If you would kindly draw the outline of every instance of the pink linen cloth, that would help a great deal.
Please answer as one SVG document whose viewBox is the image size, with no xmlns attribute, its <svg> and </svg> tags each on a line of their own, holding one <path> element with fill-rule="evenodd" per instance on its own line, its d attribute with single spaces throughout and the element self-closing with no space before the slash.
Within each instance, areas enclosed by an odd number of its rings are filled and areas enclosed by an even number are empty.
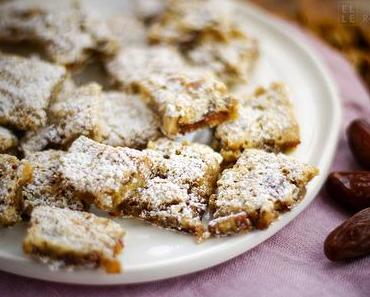
<svg viewBox="0 0 370 297">
<path fill-rule="evenodd" d="M 293 296 L 318 296 L 335 297 L 370 296 L 370 257 L 350 263 L 333 263 L 327 260 L 323 253 L 323 243 L 326 236 L 331 230 L 350 215 L 329 198 L 323 189 L 312 204 L 292 222 L 274 236 L 252 250 L 230 261 L 204 271 L 173 279 L 138 285 L 99 287 L 78 286 L 50 283 L 16 276 L 0 271 L 0 297 L 29 297 L 33 296 L 48 297 L 67 296 L 80 297 L 84 296 L 95 297 L 101 296 L 108 297 L 171 297 L 175 296 L 184 297 L 209 296 L 215 297 L 264 296 L 288 297 Z M 346 60 L 339 54 L 315 39 L 292 28 L 293 33 L 299 35 L 317 51 L 330 70 L 338 86 L 343 105 L 344 115 L 341 137 L 332 170 L 343 170 L 358 169 L 348 148 L 345 136 L 344 129 L 352 119 L 359 117 L 370 118 L 370 99 L 359 78 Z"/>
</svg>

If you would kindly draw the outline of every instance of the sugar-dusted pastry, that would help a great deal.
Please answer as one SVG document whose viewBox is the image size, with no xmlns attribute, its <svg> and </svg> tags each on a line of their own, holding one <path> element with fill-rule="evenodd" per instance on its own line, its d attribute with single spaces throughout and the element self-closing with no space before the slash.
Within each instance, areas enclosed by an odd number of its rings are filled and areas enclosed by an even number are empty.
<svg viewBox="0 0 370 297">
<path fill-rule="evenodd" d="M 104 27 L 104 23 L 93 19 L 82 10 L 78 1 L 46 1 L 35 3 L 31 1 L 21 0 L 16 0 L 1 4 L 0 9 L 0 41 L 5 42 L 12 42 L 27 41 L 35 43 L 44 49 L 46 53 L 51 60 L 60 64 L 72 65 L 84 62 L 89 56 L 89 52 L 94 50 L 108 54 L 113 53 L 116 49 L 117 44 L 113 38 L 109 29 Z"/>
<path fill-rule="evenodd" d="M 146 179 L 150 174 L 150 170 L 151 162 L 143 152 L 128 148 L 114 147 L 107 145 L 98 143 L 81 135 L 72 145 L 66 154 L 61 157 L 61 172 L 63 181 L 66 185 L 74 188 L 76 197 L 85 200 L 94 202 L 96 206 L 104 210 L 114 212 L 125 197 L 136 191 L 138 187 L 142 186 Z"/>
<path fill-rule="evenodd" d="M 18 143 L 18 139 L 17 138 L 13 133 L 12 131 L 6 128 L 0 126 L 0 153 L 4 153 L 8 152 L 16 147 Z"/>
<path fill-rule="evenodd" d="M 65 76 L 65 68 L 44 62 L 37 58 L 24 58 L 0 53 L 0 124 L 13 127 L 17 129 L 24 130 L 35 129 L 46 124 L 46 110 L 51 99 L 54 98 Z"/>
<path fill-rule="evenodd" d="M 252 95 L 240 102 L 239 116 L 235 121 L 222 124 L 216 128 L 215 135 L 214 146 L 220 150 L 226 161 L 235 161 L 245 148 L 261 148 L 274 151 L 283 151 L 295 147 L 300 143 L 299 126 L 293 111 L 293 106 L 290 100 L 287 88 L 283 83 L 272 83 L 268 88 L 258 88 Z"/>
<path fill-rule="evenodd" d="M 214 41 L 213 38 L 203 38 L 198 44 L 185 53 L 190 62 L 190 63 L 198 67 L 202 67 L 214 72 L 218 78 L 228 85 L 233 85 L 237 83 L 243 83 L 248 82 L 256 63 L 259 53 L 258 42 L 254 38 L 244 35 L 231 39 L 227 42 Z"/>
<path fill-rule="evenodd" d="M 65 91 L 64 95 L 58 97 L 57 101 L 49 107 L 48 121 L 47 125 L 35 131 L 28 132 L 22 140 L 21 146 L 24 152 L 33 152 L 51 148 L 58 149 L 66 149 L 76 139 L 82 135 L 98 141 L 102 141 L 103 127 L 101 116 L 101 107 L 102 103 L 101 88 L 97 83 L 91 83 L 84 86 L 77 88 L 70 92 Z"/>
<path fill-rule="evenodd" d="M 147 150 L 144 151 L 152 162 L 152 172 L 151 176 L 144 185 L 131 195 L 126 197 L 121 204 L 122 214 L 143 219 L 156 225 L 166 228 L 178 230 L 193 234 L 199 238 L 204 237 L 205 229 L 202 223 L 202 218 L 206 210 L 208 202 L 208 198 L 213 192 L 216 180 L 220 171 L 221 156 L 209 147 L 205 145 L 186 142 L 177 142 L 164 138 L 162 138 L 154 142 L 150 142 Z"/>
<path fill-rule="evenodd" d="M 149 39 L 155 43 L 166 43 L 180 45 L 183 47 L 193 46 L 199 39 L 210 37 L 220 41 L 225 41 L 229 39 L 240 35 L 240 31 L 233 20 L 233 11 L 232 6 L 228 1 L 208 0 L 189 0 L 185 1 L 169 0 L 165 10 L 160 15 L 156 21 L 150 26 L 148 34 Z"/>
<path fill-rule="evenodd" d="M 49 150 L 28 154 L 26 158 L 32 166 L 33 174 L 32 181 L 23 187 L 22 192 L 22 197 L 24 201 L 24 213 L 29 216 L 34 208 L 38 206 L 51 206 L 61 208 L 69 208 L 75 210 L 82 210 L 86 209 L 86 205 L 75 197 L 73 188 L 63 183 L 61 178 L 60 169 L 61 163 L 60 158 L 66 153 L 62 151 Z"/>
<path fill-rule="evenodd" d="M 136 148 L 143 148 L 147 146 L 148 141 L 157 139 L 161 135 L 160 130 L 160 124 L 158 116 L 143 102 L 139 96 L 131 95 L 121 92 L 112 91 L 103 93 L 101 113 L 102 117 L 104 139 L 102 142 L 109 145 Z"/>
<path fill-rule="evenodd" d="M 117 40 L 120 48 L 128 47 L 133 46 L 145 46 L 147 38 L 146 33 L 146 29 L 143 23 L 138 19 L 132 16 L 120 15 L 115 16 L 108 20 L 107 24 L 113 34 Z"/>
<path fill-rule="evenodd" d="M 134 2 L 134 12 L 137 17 L 143 20 L 148 23 L 149 23 L 158 17 L 164 10 L 165 9 L 167 0 L 137 0 L 135 1 Z"/>
<path fill-rule="evenodd" d="M 32 179 L 32 168 L 28 161 L 19 161 L 16 157 L 5 154 L 0 154 L 0 226 L 6 226 L 13 225 L 19 221 L 22 209 L 22 202 L 21 195 L 22 187 Z"/>
<path fill-rule="evenodd" d="M 126 89 L 132 89 L 136 90 L 138 85 L 149 76 L 160 72 L 177 71 L 185 67 L 184 61 L 179 53 L 174 48 L 165 46 L 155 46 L 151 47 L 139 46 L 134 46 L 121 49 L 115 57 L 106 63 L 106 69 L 113 79 L 115 83 Z"/>
<path fill-rule="evenodd" d="M 210 199 L 211 220 L 209 223 L 209 230 L 212 235 L 227 235 L 247 231 L 253 228 L 263 229 L 268 227 L 279 215 L 279 213 L 290 209 L 304 197 L 306 189 L 305 187 L 312 178 L 318 174 L 318 169 L 300 162 L 294 158 L 280 153 L 279 154 L 271 153 L 256 149 L 246 149 L 232 168 L 223 171 L 217 183 L 217 188 L 216 192 Z"/>
<path fill-rule="evenodd" d="M 154 111 L 159 114 L 161 121 L 161 128 L 163 133 L 170 137 L 194 131 L 206 127 L 213 127 L 226 121 L 234 119 L 237 113 L 238 105 L 237 101 L 228 91 L 225 85 L 211 76 L 205 73 L 191 70 L 187 71 L 183 69 L 182 71 L 170 73 L 157 73 L 140 82 L 139 91 L 142 94 L 143 98 Z"/>
<path fill-rule="evenodd" d="M 26 254 L 48 260 L 51 264 L 55 261 L 59 262 L 60 266 L 74 266 L 83 267 L 102 268 L 109 273 L 121 273 L 121 265 L 120 261 L 117 257 L 121 252 L 123 248 L 123 238 L 125 232 L 120 225 L 107 218 L 98 217 L 91 213 L 75 211 L 68 209 L 63 209 L 45 206 L 35 207 L 32 213 L 30 225 L 23 243 L 23 249 Z"/>
</svg>

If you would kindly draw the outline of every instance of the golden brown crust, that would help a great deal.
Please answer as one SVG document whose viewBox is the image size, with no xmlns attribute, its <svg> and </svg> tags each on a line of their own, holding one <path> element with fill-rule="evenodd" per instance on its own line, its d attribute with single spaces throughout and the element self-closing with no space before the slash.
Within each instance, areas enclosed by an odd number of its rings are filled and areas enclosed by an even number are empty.
<svg viewBox="0 0 370 297">
<path fill-rule="evenodd" d="M 304 164 L 293 158 L 282 154 L 269 153 L 262 150 L 252 149 L 246 149 L 232 168 L 224 170 L 217 183 L 217 190 L 210 200 L 210 210 L 212 215 L 212 219 L 209 223 L 209 231 L 214 235 L 227 235 L 247 231 L 253 228 L 264 229 L 268 227 L 279 215 L 279 213 L 290 209 L 304 197 L 305 187 L 312 178 L 318 174 L 318 169 L 314 167 Z"/>
<path fill-rule="evenodd" d="M 4 154 L 0 154 L 0 226 L 8 226 L 13 225 L 19 221 L 23 206 L 21 194 L 22 187 L 32 180 L 32 168 L 28 161 L 19 161 L 16 157 Z"/>
<path fill-rule="evenodd" d="M 295 147 L 300 143 L 299 126 L 293 111 L 293 106 L 289 98 L 287 88 L 284 83 L 277 82 L 272 84 L 267 88 L 257 88 L 253 95 L 240 102 L 239 117 L 234 121 L 222 124 L 216 128 L 213 145 L 216 148 L 220 150 L 224 158 L 228 162 L 235 161 L 246 148 L 260 148 L 275 152 L 284 151 Z"/>
<path fill-rule="evenodd" d="M 24 253 L 37 257 L 46 257 L 48 261 L 61 261 L 63 266 L 89 266 L 94 268 L 103 267 L 107 273 L 121 273 L 121 268 L 120 261 L 116 258 L 121 252 L 123 248 L 122 238 L 125 233 L 119 224 L 105 218 L 100 218 L 90 213 L 74 211 L 67 209 L 63 209 L 43 206 L 35 208 L 32 213 L 30 225 L 23 243 L 23 247 Z"/>
</svg>

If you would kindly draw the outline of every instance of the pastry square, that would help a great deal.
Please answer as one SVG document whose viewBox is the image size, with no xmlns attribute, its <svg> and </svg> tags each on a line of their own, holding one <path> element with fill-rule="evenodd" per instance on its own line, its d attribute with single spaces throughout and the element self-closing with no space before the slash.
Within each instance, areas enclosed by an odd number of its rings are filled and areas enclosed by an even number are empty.
<svg viewBox="0 0 370 297">
<path fill-rule="evenodd" d="M 222 157 L 209 147 L 205 145 L 186 142 L 177 142 L 162 138 L 154 142 L 150 142 L 147 149 L 144 151 L 152 162 L 152 173 L 150 177 L 143 187 L 138 188 L 136 192 L 124 199 L 121 205 L 122 214 L 125 215 L 143 219 L 154 224 L 165 228 L 177 230 L 193 234 L 199 239 L 204 238 L 206 231 L 202 223 L 202 218 L 207 208 L 208 202 L 208 197 L 213 193 L 216 180 L 219 174 Z"/>
<path fill-rule="evenodd" d="M 18 139 L 17 138 L 13 133 L 12 131 L 6 128 L 0 126 L 0 153 L 4 153 L 8 152 L 16 147 L 18 143 Z"/>
<path fill-rule="evenodd" d="M 74 195 L 74 189 L 62 183 L 60 171 L 61 163 L 60 159 L 66 153 L 62 151 L 50 150 L 28 154 L 26 158 L 32 166 L 33 170 L 33 176 L 32 181 L 23 187 L 22 192 L 22 197 L 24 201 L 24 213 L 28 216 L 30 215 L 33 209 L 39 206 L 50 206 L 60 208 L 69 208 L 75 210 L 84 210 L 87 208 L 85 204 L 79 200 Z"/>
<path fill-rule="evenodd" d="M 181 72 L 175 73 L 157 73 L 144 80 L 140 84 L 139 89 L 144 99 L 153 110 L 160 115 L 162 132 L 168 137 L 172 137 L 190 132 L 207 127 L 213 127 L 226 121 L 234 119 L 237 113 L 238 106 L 238 102 L 228 91 L 224 84 L 203 72 L 182 70 Z"/>
<path fill-rule="evenodd" d="M 121 252 L 123 248 L 123 238 L 125 232 L 120 225 L 107 218 L 98 217 L 91 213 L 75 211 L 68 209 L 63 209 L 45 206 L 41 206 L 34 209 L 32 213 L 30 225 L 23 243 L 23 249 L 26 254 L 53 261 L 59 261 L 60 264 L 67 266 L 73 265 L 98 268 L 102 268 L 109 273 L 121 273 L 121 264 L 117 257 Z"/>
<path fill-rule="evenodd" d="M 170 71 L 177 71 L 185 66 L 184 62 L 180 54 L 173 47 L 157 46 L 150 47 L 140 46 L 134 46 L 121 49 L 116 56 L 105 64 L 107 72 L 110 74 L 116 84 L 126 89 L 137 91 L 138 86 L 144 79 L 153 74 Z"/>
<path fill-rule="evenodd" d="M 25 0 L 16 0 L 1 4 L 0 9 L 0 41 L 5 42 L 13 42 L 28 41 L 38 44 L 46 53 L 51 60 L 59 64 L 71 65 L 83 63 L 89 57 L 89 51 L 94 50 L 109 54 L 111 54 L 115 51 L 117 46 L 116 41 L 112 39 L 111 33 L 104 23 L 94 20 L 90 17 L 82 10 L 78 1 L 53 1 L 36 4 Z"/>
<path fill-rule="evenodd" d="M 222 161 L 222 157 L 208 146 L 202 144 L 185 141 L 180 142 L 171 140 L 166 138 L 161 138 L 156 141 L 149 142 L 148 147 L 145 151 L 148 155 L 153 165 L 152 173 L 156 176 L 168 179 L 178 184 L 184 185 L 192 192 L 206 198 L 213 193 L 216 180 L 220 171 L 220 165 Z"/>
<path fill-rule="evenodd" d="M 214 146 L 222 151 L 221 153 L 226 161 L 235 161 L 245 148 L 260 148 L 272 151 L 284 151 L 296 147 L 300 142 L 300 136 L 298 123 L 296 119 L 286 86 L 282 83 L 273 83 L 267 88 L 258 88 L 253 95 L 240 102 L 239 116 L 235 121 L 222 124 L 216 128 L 214 139 Z"/>
<path fill-rule="evenodd" d="M 26 161 L 19 161 L 16 157 L 4 154 L 0 154 L 0 226 L 8 226 L 13 225 L 19 221 L 22 208 L 21 191 L 23 186 L 29 182 L 32 178 L 32 166 Z"/>
<path fill-rule="evenodd" d="M 259 54 L 258 42 L 254 39 L 246 35 L 231 39 L 227 42 L 217 42 L 210 38 L 204 38 L 193 48 L 186 53 L 190 63 L 198 67 L 203 67 L 215 73 L 219 79 L 228 85 L 232 86 L 238 83 L 247 83 L 254 68 Z"/>
<path fill-rule="evenodd" d="M 145 148 L 148 142 L 148 141 L 157 139 L 161 135 L 160 130 L 160 124 L 158 116 L 143 102 L 139 96 L 126 94 L 122 92 L 111 91 L 103 93 L 102 108 L 101 112 L 102 114 L 103 130 L 104 138 L 103 143 L 113 146 L 118 146 L 134 148 Z"/>
<path fill-rule="evenodd" d="M 121 203 L 127 194 L 129 195 L 144 184 L 146 179 L 150 174 L 150 170 L 151 162 L 143 152 L 128 148 L 114 147 L 98 143 L 81 135 L 72 145 L 66 154 L 61 157 L 61 170 L 63 182 L 74 189 L 76 198 L 93 202 L 99 208 L 113 213 Z"/>
<path fill-rule="evenodd" d="M 24 152 L 34 152 L 46 149 L 66 149 L 76 139 L 82 135 L 98 141 L 102 141 L 103 135 L 103 124 L 101 120 L 101 108 L 102 104 L 101 87 L 96 82 L 77 88 L 70 92 L 66 92 L 63 96 L 59 96 L 57 101 L 49 109 L 48 125 L 35 131 L 29 131 L 21 141 L 21 147 Z"/>
<path fill-rule="evenodd" d="M 133 46 L 145 46 L 147 43 L 146 29 L 143 23 L 138 19 L 132 16 L 120 15 L 112 18 L 108 20 L 107 24 L 113 34 L 117 40 L 120 48 L 128 47 Z"/>
<path fill-rule="evenodd" d="M 279 215 L 279 213 L 290 209 L 305 196 L 305 187 L 312 178 L 318 174 L 318 169 L 314 167 L 304 164 L 292 157 L 279 153 L 280 154 L 271 153 L 256 149 L 246 149 L 232 168 L 223 171 L 217 183 L 217 189 L 215 194 L 211 198 L 209 202 L 212 220 L 209 223 L 209 230 L 212 235 L 227 235 L 250 230 L 254 228 L 263 229 L 267 228 Z"/>
<path fill-rule="evenodd" d="M 188 47 L 194 44 L 200 39 L 207 37 L 211 37 L 217 40 L 224 41 L 239 35 L 240 31 L 233 21 L 233 7 L 227 1 L 209 0 L 191 0 L 183 1 L 169 0 L 164 12 L 160 14 L 157 20 L 149 27 L 148 38 L 155 43 L 166 43 L 179 45 L 183 47 Z"/>
<path fill-rule="evenodd" d="M 44 62 L 37 58 L 31 58 L 29 59 L 0 53 L 0 75 L 1 79 L 0 86 L 0 124 L 13 127 L 22 130 L 33 130 L 46 124 L 46 110 L 50 101 L 56 94 L 65 76 L 65 69 L 60 66 L 54 65 Z"/>
</svg>

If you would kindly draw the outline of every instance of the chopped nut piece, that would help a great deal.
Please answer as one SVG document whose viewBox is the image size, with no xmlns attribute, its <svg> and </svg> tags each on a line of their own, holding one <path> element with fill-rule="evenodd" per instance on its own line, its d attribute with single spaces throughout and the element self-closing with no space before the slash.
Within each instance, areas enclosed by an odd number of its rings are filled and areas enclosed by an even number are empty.
<svg viewBox="0 0 370 297">
<path fill-rule="evenodd" d="M 147 146 L 148 141 L 157 139 L 160 135 L 159 119 L 141 99 L 139 96 L 125 94 L 125 93 L 112 91 L 104 93 L 103 98 L 102 117 L 102 121 L 104 124 L 104 138 L 103 143 L 113 146 L 119 146 L 135 148 L 143 148 Z"/>
<path fill-rule="evenodd" d="M 140 83 L 140 91 L 143 97 L 153 109 L 160 115 L 161 119 L 162 132 L 166 135 L 170 137 L 194 131 L 201 128 L 208 127 L 213 127 L 231 119 L 235 117 L 238 106 L 237 100 L 229 94 L 225 85 L 212 77 L 203 73 L 182 70 L 184 71 L 177 73 L 164 73 L 153 75 Z"/>
<path fill-rule="evenodd" d="M 214 190 L 215 182 L 220 171 L 221 156 L 206 145 L 185 142 L 181 143 L 162 138 L 155 142 L 150 142 L 147 150 L 144 151 L 152 162 L 152 176 L 144 186 L 139 188 L 133 195 L 126 197 L 121 206 L 123 214 L 140 218 L 162 227 L 187 232 L 193 234 L 199 238 L 204 237 L 205 229 L 201 222 L 203 216 L 206 210 L 209 196 Z"/>
<path fill-rule="evenodd" d="M 167 0 L 136 0 L 134 3 L 135 13 L 139 18 L 147 22 L 151 22 L 152 21 L 162 13 L 165 8 Z"/>
<path fill-rule="evenodd" d="M 297 146 L 300 142 L 299 127 L 293 111 L 293 107 L 291 102 L 285 85 L 281 83 L 273 83 L 267 88 L 258 88 L 253 95 L 240 102 L 239 118 L 232 122 L 225 123 L 218 126 L 215 133 L 215 147 L 221 149 L 221 153 L 227 161 L 235 161 L 245 148 L 261 148 L 276 151 L 283 151 Z"/>
<path fill-rule="evenodd" d="M 21 1 L 12 1 L 1 4 L 0 9 L 0 41 L 11 42 L 28 41 L 36 43 L 45 49 L 46 53 L 52 61 L 62 64 L 78 64 L 84 61 L 88 58 L 88 51 L 93 49 L 104 53 L 111 54 L 116 48 L 115 40 L 111 40 L 110 32 L 103 23 L 93 20 L 82 11 L 77 1 L 59 1 L 45 2 L 42 4 L 35 4 L 29 1 L 19 0 Z"/>
<path fill-rule="evenodd" d="M 209 231 L 215 235 L 227 235 L 244 231 L 248 231 L 254 227 L 261 229 L 267 228 L 278 216 L 280 212 L 291 209 L 298 201 L 302 199 L 305 193 L 305 187 L 310 180 L 318 174 L 318 169 L 302 163 L 294 158 L 281 154 L 269 153 L 262 150 L 252 149 L 246 149 L 242 154 L 235 165 L 230 169 L 225 170 L 217 182 L 217 190 L 210 200 L 210 206 L 212 219 L 209 223 Z"/>
<path fill-rule="evenodd" d="M 50 100 L 54 97 L 59 86 L 64 78 L 65 73 L 65 69 L 60 66 L 50 64 L 42 61 L 37 58 L 32 58 L 28 59 L 10 55 L 0 54 L 0 124 L 5 125 L 9 125 L 21 130 L 35 129 L 46 124 L 46 110 Z"/>
<path fill-rule="evenodd" d="M 81 135 L 72 145 L 67 153 L 61 157 L 61 170 L 63 181 L 69 186 L 73 187 L 78 198 L 89 200 L 94 202 L 96 206 L 104 210 L 115 212 L 117 208 L 125 198 L 137 189 L 145 184 L 146 179 L 150 174 L 150 170 L 151 162 L 143 152 L 128 148 L 113 147 L 95 142 Z"/>
<path fill-rule="evenodd" d="M 175 71 L 184 67 L 184 62 L 181 56 L 174 48 L 161 46 L 151 47 L 134 46 L 132 47 L 122 49 L 115 57 L 106 64 L 106 68 L 108 72 L 113 78 L 116 83 L 127 89 L 137 89 L 137 86 L 146 78 L 151 75 L 160 72 Z"/>
<path fill-rule="evenodd" d="M 62 151 L 57 151 L 49 150 L 47 151 L 39 152 L 27 155 L 26 158 L 31 163 L 33 170 L 33 177 L 30 183 L 23 187 L 22 196 L 24 200 L 24 212 L 26 215 L 30 215 L 33 209 L 38 206 L 51 206 L 61 208 L 69 208 L 75 210 L 83 210 L 86 208 L 84 204 L 74 197 L 74 189 L 62 183 L 60 172 L 61 163 L 60 158 L 66 153 Z"/>
<path fill-rule="evenodd" d="M 22 187 L 32 179 L 32 169 L 30 165 L 27 161 L 19 161 L 16 157 L 4 154 L 0 154 L 0 226 L 8 226 L 17 223 L 20 219 L 20 215 L 22 206 L 21 193 Z"/>
<path fill-rule="evenodd" d="M 50 148 L 59 149 L 67 148 L 77 138 L 82 135 L 86 136 L 97 141 L 102 141 L 103 125 L 101 118 L 101 107 L 102 103 L 101 92 L 101 87 L 94 82 L 76 89 L 58 98 L 57 102 L 52 105 L 49 110 L 49 122 L 47 126 L 34 131 L 28 132 L 22 141 L 22 149 L 26 152 L 32 152 L 39 151 Z"/>
<path fill-rule="evenodd" d="M 8 129 L 0 126 L 0 153 L 4 153 L 8 152 L 12 149 L 16 147 L 18 143 L 18 140 L 16 136 Z"/>
<path fill-rule="evenodd" d="M 120 225 L 106 218 L 101 218 L 89 213 L 70 210 L 43 206 L 35 208 L 32 213 L 31 219 L 31 223 L 23 243 L 23 248 L 25 253 L 37 257 L 46 257 L 51 260 L 60 261 L 65 265 L 92 266 L 96 268 L 103 267 L 107 273 L 121 273 L 121 264 L 117 257 L 121 252 L 123 248 L 123 244 L 122 239 L 125 233 Z"/>
</svg>

